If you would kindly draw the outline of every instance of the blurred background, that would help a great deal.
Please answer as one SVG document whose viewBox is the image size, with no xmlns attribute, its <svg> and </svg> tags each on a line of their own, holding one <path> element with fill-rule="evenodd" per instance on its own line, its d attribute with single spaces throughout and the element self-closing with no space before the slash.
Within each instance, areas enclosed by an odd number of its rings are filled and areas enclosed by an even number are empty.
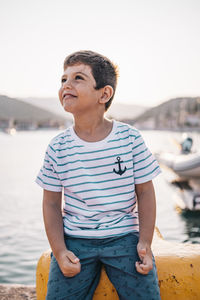
<svg viewBox="0 0 200 300">
<path fill-rule="evenodd" d="M 71 1 L 65 0 L 34 0 L 0 0 L 0 139 L 0 283 L 13 283 L 34 284 L 36 264 L 41 254 L 49 248 L 42 221 L 42 190 L 33 182 L 41 166 L 47 145 L 52 138 L 72 123 L 72 117 L 61 108 L 57 95 L 63 70 L 63 62 L 66 56 L 74 51 L 89 49 L 105 55 L 118 65 L 120 75 L 115 99 L 106 116 L 126 122 L 140 129 L 147 145 L 160 163 L 163 172 L 154 181 L 157 198 L 157 225 L 166 240 L 183 243 L 200 243 L 200 88 L 200 38 L 200 2 L 196 0 L 139 0 L 100 0 Z"/>
</svg>

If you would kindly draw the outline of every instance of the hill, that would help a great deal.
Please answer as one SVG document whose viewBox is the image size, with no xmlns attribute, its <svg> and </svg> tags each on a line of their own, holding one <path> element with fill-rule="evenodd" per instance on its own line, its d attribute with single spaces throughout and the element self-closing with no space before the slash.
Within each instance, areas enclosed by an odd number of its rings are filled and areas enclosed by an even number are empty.
<svg viewBox="0 0 200 300">
<path fill-rule="evenodd" d="M 133 105 L 114 102 L 113 102 L 107 113 L 107 115 L 112 117 L 113 118 L 118 120 L 133 119 L 139 116 L 147 110 L 147 108 L 143 106 Z"/>
<path fill-rule="evenodd" d="M 200 128 L 200 97 L 181 97 L 177 98 L 171 99 L 161 104 L 146 111 L 142 114 L 133 120 L 133 122 L 137 127 L 148 128 L 157 129 L 155 128 L 166 129 L 171 129 L 190 128 L 194 127 L 195 128 Z"/>
<path fill-rule="evenodd" d="M 41 108 L 39 108 L 35 106 L 25 102 L 18 99 L 12 98 L 2 95 L 0 95 L 0 127 L 6 127 L 6 124 L 8 124 L 12 123 L 13 125 L 22 123 L 24 124 L 26 123 L 30 125 L 33 124 L 50 124 L 54 123 L 63 124 L 65 123 L 67 118 L 60 115 Z"/>
</svg>

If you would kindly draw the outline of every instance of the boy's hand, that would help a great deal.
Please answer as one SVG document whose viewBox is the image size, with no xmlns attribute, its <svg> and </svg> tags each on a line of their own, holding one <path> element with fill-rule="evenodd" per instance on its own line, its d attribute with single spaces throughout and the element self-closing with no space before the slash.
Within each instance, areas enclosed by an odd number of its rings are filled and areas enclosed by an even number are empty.
<svg viewBox="0 0 200 300">
<path fill-rule="evenodd" d="M 76 257 L 74 253 L 66 249 L 67 250 L 63 251 L 56 256 L 57 261 L 62 272 L 64 276 L 69 277 L 73 277 L 79 273 L 80 273 L 81 269 L 81 265 L 79 260 L 80 259 Z"/>
<path fill-rule="evenodd" d="M 150 246 L 148 246 L 144 244 L 139 242 L 137 246 L 138 256 L 139 254 L 140 261 L 137 261 L 135 264 L 137 272 L 138 272 L 146 276 L 153 267 L 152 254 Z"/>
</svg>

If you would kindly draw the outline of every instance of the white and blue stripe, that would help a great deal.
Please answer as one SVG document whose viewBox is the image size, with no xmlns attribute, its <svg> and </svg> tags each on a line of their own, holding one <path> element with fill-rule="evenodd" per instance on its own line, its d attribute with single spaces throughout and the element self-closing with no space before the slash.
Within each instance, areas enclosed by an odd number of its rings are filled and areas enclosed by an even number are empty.
<svg viewBox="0 0 200 300">
<path fill-rule="evenodd" d="M 52 140 L 47 149 L 43 166 L 38 175 L 36 182 L 44 189 L 56 192 L 61 192 L 64 188 L 64 207 L 63 214 L 64 230 L 67 235 L 88 238 L 101 238 L 124 234 L 131 231 L 138 231 L 138 217 L 136 205 L 135 188 L 135 184 L 143 183 L 152 180 L 156 175 L 160 173 L 160 169 L 156 161 L 145 144 L 138 130 L 126 124 L 114 120 L 112 132 L 103 140 L 95 143 L 82 141 L 75 133 L 72 126 Z M 124 173 L 119 175 L 119 167 Z"/>
</svg>

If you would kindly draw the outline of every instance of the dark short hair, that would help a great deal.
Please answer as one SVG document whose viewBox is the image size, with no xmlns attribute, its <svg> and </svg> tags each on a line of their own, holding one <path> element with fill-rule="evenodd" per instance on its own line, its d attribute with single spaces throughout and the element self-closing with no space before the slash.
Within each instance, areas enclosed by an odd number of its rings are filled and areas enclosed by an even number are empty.
<svg viewBox="0 0 200 300">
<path fill-rule="evenodd" d="M 106 104 L 105 102 L 105 110 L 107 110 L 111 104 L 114 97 L 115 92 L 117 83 L 118 71 L 116 66 L 106 57 L 102 55 L 92 51 L 86 50 L 82 51 L 78 51 L 71 54 L 66 57 L 64 61 L 64 70 L 69 66 L 75 65 L 81 63 L 90 66 L 92 71 L 93 76 L 96 82 L 96 86 L 95 89 L 99 89 L 104 87 L 108 85 L 112 86 L 113 90 L 114 91 L 112 96 Z"/>
</svg>

